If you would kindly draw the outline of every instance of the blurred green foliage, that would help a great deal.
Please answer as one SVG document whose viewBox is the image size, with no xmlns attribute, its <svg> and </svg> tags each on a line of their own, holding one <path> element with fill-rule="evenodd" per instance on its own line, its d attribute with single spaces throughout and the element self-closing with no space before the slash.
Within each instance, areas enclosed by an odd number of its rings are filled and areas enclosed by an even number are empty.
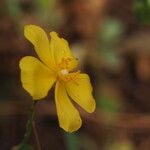
<svg viewBox="0 0 150 150">
<path fill-rule="evenodd" d="M 64 136 L 66 140 L 67 150 L 79 150 L 80 148 L 80 137 L 78 133 L 79 132 L 74 133 L 70 133 L 64 132 Z"/>
<path fill-rule="evenodd" d="M 30 2 L 26 1 L 26 4 L 22 3 L 22 1 L 18 0 L 6 0 L 5 4 L 9 14 L 16 23 L 17 24 L 21 24 L 21 20 L 26 20 L 27 15 L 24 14 L 29 14 L 28 16 L 29 18 L 33 18 L 34 21 L 35 17 L 38 21 L 46 26 L 50 26 L 55 29 L 58 26 L 62 19 L 61 18 L 60 14 L 61 14 L 59 9 L 56 8 L 56 0 L 34 0 Z M 32 10 L 32 11 L 30 10 L 31 8 Z M 20 20 L 20 21 L 17 20 L 21 19 Z"/>
<path fill-rule="evenodd" d="M 139 23 L 144 24 L 150 24 L 150 0 L 135 0 L 134 8 L 137 19 L 139 22 Z"/>
<path fill-rule="evenodd" d="M 114 97 L 110 95 L 111 96 L 103 95 L 97 100 L 97 107 L 99 107 L 101 109 L 103 113 L 102 114 L 104 118 L 105 123 L 112 124 L 114 124 L 116 121 L 118 117 L 118 116 L 121 106 L 117 99 Z"/>
<path fill-rule="evenodd" d="M 44 23 L 52 25 L 54 27 L 58 25 L 59 24 L 58 22 L 59 18 L 58 20 L 59 16 L 58 9 L 56 9 L 56 0 L 35 0 L 34 2 L 36 9 L 36 13 L 39 18 L 39 20 L 40 20 Z"/>
<path fill-rule="evenodd" d="M 100 52 L 101 57 L 106 64 L 109 69 L 112 70 L 117 70 L 118 67 L 120 63 L 120 57 L 118 52 L 117 47 L 116 47 L 121 38 L 123 31 L 123 27 L 120 21 L 119 21 L 115 19 L 109 19 L 109 18 L 105 20 L 104 21 L 100 27 L 100 30 L 98 34 L 98 49 Z"/>
<path fill-rule="evenodd" d="M 101 96 L 97 102 L 97 105 L 104 111 L 112 113 L 118 112 L 120 110 L 120 106 L 118 102 L 119 101 L 115 101 L 117 100 L 113 97 L 107 96 L 108 95 L 105 95 Z"/>
<path fill-rule="evenodd" d="M 92 138 L 87 135 L 75 133 L 69 133 L 71 134 L 67 133 L 64 133 L 64 135 L 66 140 L 67 150 L 78 150 L 82 149 L 89 150 L 98 150 L 97 144 L 96 144 Z"/>
<path fill-rule="evenodd" d="M 100 31 L 101 29 L 99 36 L 100 39 L 102 43 L 106 45 L 106 44 L 111 45 L 116 44 L 114 43 L 118 42 L 119 39 L 122 33 L 122 26 L 121 22 L 117 21 L 119 20 L 113 19 L 109 19 L 109 18 L 105 20 L 104 21 L 102 25 Z"/>
<path fill-rule="evenodd" d="M 8 10 L 9 15 L 14 19 L 16 19 L 21 15 L 22 11 L 20 6 L 20 2 L 19 4 L 20 0 L 6 0 L 6 6 Z"/>
</svg>

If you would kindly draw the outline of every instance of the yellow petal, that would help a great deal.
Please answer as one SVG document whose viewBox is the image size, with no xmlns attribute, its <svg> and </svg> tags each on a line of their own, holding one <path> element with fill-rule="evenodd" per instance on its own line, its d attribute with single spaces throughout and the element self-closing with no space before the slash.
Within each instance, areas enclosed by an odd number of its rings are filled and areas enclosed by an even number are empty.
<svg viewBox="0 0 150 150">
<path fill-rule="evenodd" d="M 60 127 L 64 129 L 64 130 L 68 132 L 72 132 L 78 130 L 81 126 L 82 123 L 79 113 L 73 105 L 70 100 L 63 85 L 59 82 L 56 83 L 55 94 L 55 98 L 57 111 L 59 123 Z"/>
<path fill-rule="evenodd" d="M 37 59 L 35 57 L 29 56 L 25 56 L 27 57 L 23 57 L 20 61 L 20 63 L 19 65 L 21 69 L 21 78 L 22 84 L 24 88 L 33 98 L 35 100 L 43 98 L 46 96 L 47 96 L 48 92 L 52 86 L 53 84 L 56 80 L 56 78 L 51 70 L 50 70 L 43 64 Z"/>
<path fill-rule="evenodd" d="M 74 54 L 72 54 L 67 41 L 65 39 L 58 37 L 58 36 L 56 32 L 50 32 L 51 39 L 50 44 L 50 48 L 53 54 L 56 64 L 60 64 L 62 61 L 66 59 L 67 61 L 69 60 L 68 66 L 68 70 L 70 70 L 74 69 L 77 65 L 77 59 L 72 55 Z"/>
<path fill-rule="evenodd" d="M 27 39 L 33 44 L 36 52 L 39 57 L 46 65 L 51 66 L 54 62 L 52 54 L 49 47 L 50 46 L 49 44 L 49 40 L 46 34 L 43 29 L 38 26 L 34 25 L 26 25 L 24 28 L 24 34 Z"/>
<path fill-rule="evenodd" d="M 80 74 L 76 76 L 76 78 L 70 81 L 65 83 L 66 88 L 68 93 L 70 97 L 84 109 L 88 112 L 91 113 L 95 110 L 95 101 L 92 95 L 92 88 L 89 77 L 87 74 Z"/>
</svg>

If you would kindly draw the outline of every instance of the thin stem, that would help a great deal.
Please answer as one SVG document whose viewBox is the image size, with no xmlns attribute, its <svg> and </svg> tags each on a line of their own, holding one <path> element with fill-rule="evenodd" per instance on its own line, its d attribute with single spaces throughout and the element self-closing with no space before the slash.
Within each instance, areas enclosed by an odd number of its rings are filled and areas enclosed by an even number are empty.
<svg viewBox="0 0 150 150">
<path fill-rule="evenodd" d="M 35 137 L 37 145 L 37 149 L 40 150 L 41 150 L 41 147 L 38 135 L 37 131 L 34 120 L 32 123 L 33 129 L 33 130 Z"/>
<path fill-rule="evenodd" d="M 26 124 L 26 131 L 24 135 L 24 137 L 21 143 L 19 144 L 21 145 L 25 144 L 29 141 L 28 140 L 30 137 L 32 133 L 32 123 L 35 113 L 35 109 L 36 101 L 33 101 L 29 114 L 29 116 L 28 120 Z"/>
</svg>

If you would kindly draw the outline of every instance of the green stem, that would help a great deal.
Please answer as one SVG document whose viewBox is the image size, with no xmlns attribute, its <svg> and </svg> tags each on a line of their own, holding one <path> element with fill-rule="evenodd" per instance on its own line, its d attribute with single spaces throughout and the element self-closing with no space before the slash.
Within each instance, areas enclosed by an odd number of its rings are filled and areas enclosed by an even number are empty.
<svg viewBox="0 0 150 150">
<path fill-rule="evenodd" d="M 32 122 L 34 118 L 35 114 L 35 109 L 36 101 L 33 101 L 29 114 L 29 116 L 28 120 L 26 124 L 26 131 L 24 135 L 24 137 L 21 143 L 20 142 L 20 146 L 26 144 L 28 141 L 32 133 Z"/>
</svg>

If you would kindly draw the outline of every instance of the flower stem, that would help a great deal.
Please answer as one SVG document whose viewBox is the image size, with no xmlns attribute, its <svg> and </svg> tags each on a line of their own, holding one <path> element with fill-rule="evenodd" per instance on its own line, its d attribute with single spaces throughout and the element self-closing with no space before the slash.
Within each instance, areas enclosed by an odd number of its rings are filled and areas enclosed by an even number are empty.
<svg viewBox="0 0 150 150">
<path fill-rule="evenodd" d="M 33 101 L 32 105 L 31 106 L 30 113 L 29 111 L 29 116 L 28 120 L 26 124 L 26 131 L 24 135 L 24 137 L 21 143 L 19 144 L 22 145 L 23 145 L 27 143 L 32 133 L 32 122 L 34 118 L 35 113 L 35 109 L 36 101 Z"/>
<path fill-rule="evenodd" d="M 34 120 L 32 123 L 34 135 L 35 135 L 35 139 L 37 144 L 37 148 L 38 150 L 42 150 L 41 147 L 40 141 L 38 135 L 35 124 Z"/>
</svg>

